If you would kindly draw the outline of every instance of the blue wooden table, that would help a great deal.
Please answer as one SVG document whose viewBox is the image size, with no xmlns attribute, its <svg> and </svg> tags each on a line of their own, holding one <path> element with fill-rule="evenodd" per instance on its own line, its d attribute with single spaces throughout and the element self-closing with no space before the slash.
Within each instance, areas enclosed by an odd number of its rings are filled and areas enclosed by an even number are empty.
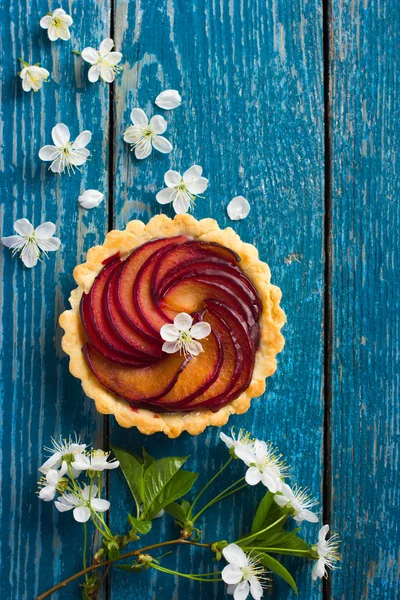
<svg viewBox="0 0 400 600">
<path fill-rule="evenodd" d="M 38 466 L 43 462 L 50 437 L 75 431 L 86 441 L 107 447 L 109 442 L 138 451 L 143 444 L 154 456 L 190 454 L 189 468 L 199 471 L 202 482 L 226 457 L 213 427 L 196 438 L 184 435 L 173 442 L 158 434 L 147 438 L 134 430 L 123 430 L 110 418 L 100 416 L 68 371 L 68 360 L 61 350 L 58 316 L 68 305 L 73 267 L 84 260 L 86 251 L 114 227 L 123 228 L 130 219 L 146 220 L 162 210 L 172 217 L 171 209 L 158 206 L 154 198 L 168 167 L 181 171 L 198 162 L 211 182 L 205 199 L 197 201 L 194 217 L 215 217 L 222 226 L 231 225 L 225 209 L 230 198 L 241 193 L 251 202 L 250 217 L 233 225 L 244 240 L 255 243 L 281 289 L 288 322 L 284 330 L 286 345 L 263 399 L 255 401 L 247 414 L 230 422 L 278 445 L 298 479 L 318 496 L 324 521 L 330 521 L 342 540 L 342 565 L 325 584 L 310 585 L 310 569 L 292 565 L 299 582 L 300 599 L 393 600 L 398 597 L 399 487 L 399 243 L 399 82 L 400 4 L 395 0 L 251 0 L 76 0 L 62 5 L 74 18 L 71 42 L 50 42 L 38 21 L 52 7 L 44 0 L 2 0 L 1 199 L 0 219 L 2 235 L 12 235 L 14 220 L 25 216 L 36 225 L 48 219 L 56 223 L 63 248 L 30 271 L 6 249 L 1 249 L 2 370 L 0 382 L 3 401 L 1 417 L 1 600 L 28 600 L 80 567 L 81 527 L 69 515 L 61 515 L 35 496 Z M 175 148 L 170 155 L 155 154 L 139 164 L 121 138 L 132 108 L 139 105 L 151 115 L 155 96 L 166 87 L 181 91 L 183 106 L 167 114 L 168 136 Z M 163 598 L 225 598 L 224 586 L 192 583 L 154 572 L 137 576 L 115 571 L 102 598 L 111 600 Z M 92 130 L 92 160 L 73 176 L 54 176 L 36 155 L 57 122 L 67 123 L 74 138 L 83 129 Z M 109 35 L 123 53 L 123 70 L 114 85 L 87 82 L 87 65 L 70 50 L 97 45 Z M 248 526 L 261 489 L 234 498 L 228 509 L 214 507 L 207 537 L 231 539 Z M 113 473 L 109 490 L 111 524 L 116 530 L 133 503 L 120 473 Z M 38 94 L 22 92 L 17 57 L 47 67 L 52 78 Z M 204 555 L 181 548 L 171 561 L 182 570 L 204 570 Z M 84 211 L 76 204 L 79 193 L 88 187 L 104 191 L 107 200 L 93 211 Z M 164 518 L 154 529 L 151 540 L 172 533 L 172 519 Z M 278 581 L 270 596 L 278 600 L 295 597 L 286 584 Z M 79 597 L 77 585 L 53 596 L 62 600 Z M 316 531 L 308 528 L 310 542 Z"/>
</svg>

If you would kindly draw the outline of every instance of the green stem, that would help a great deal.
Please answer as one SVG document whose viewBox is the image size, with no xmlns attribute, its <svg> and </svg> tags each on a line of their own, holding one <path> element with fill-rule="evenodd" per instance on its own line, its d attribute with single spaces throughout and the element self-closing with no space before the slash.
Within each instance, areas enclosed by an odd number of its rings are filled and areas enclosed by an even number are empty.
<svg viewBox="0 0 400 600">
<path fill-rule="evenodd" d="M 240 544 L 241 544 L 246 541 L 259 537 L 261 534 L 266 532 L 274 527 L 283 521 L 287 519 L 287 515 L 286 514 L 282 516 L 276 521 L 267 527 L 255 533 L 240 539 L 233 543 Z"/>
<path fill-rule="evenodd" d="M 86 569 L 87 567 L 87 524 L 86 521 L 83 525 L 85 526 L 83 527 L 84 533 L 84 538 L 83 557 L 83 568 Z M 85 580 L 87 583 L 88 579 L 88 575 L 86 574 L 85 574 Z"/>
<path fill-rule="evenodd" d="M 79 56 L 81 55 L 81 52 L 76 50 L 72 50 L 72 53 Z"/>
<path fill-rule="evenodd" d="M 222 581 L 222 578 L 218 578 L 212 579 L 205 577 L 199 577 L 195 575 L 188 574 L 175 571 L 166 568 L 159 565 L 152 564 L 153 568 L 164 573 L 182 577 L 185 578 L 196 581 L 213 583 Z M 211 572 L 209 575 L 213 575 Z"/>
<path fill-rule="evenodd" d="M 225 489 L 221 492 L 214 498 L 207 503 L 191 520 L 193 523 L 209 508 L 213 505 L 231 494 L 235 493 L 244 487 L 246 487 L 245 485 L 233 490 L 231 489 L 246 479 L 243 477 L 238 480 Z"/>
<path fill-rule="evenodd" d="M 189 515 L 191 516 L 192 514 L 193 509 L 195 505 L 203 494 L 214 481 L 218 478 L 228 465 L 232 462 L 233 458 L 231 455 L 228 460 L 214 476 L 209 480 L 207 484 L 203 487 L 195 498 L 191 506 Z"/>
<path fill-rule="evenodd" d="M 309 550 L 303 550 L 286 548 L 252 547 L 251 546 L 251 550 L 259 550 L 268 553 L 281 554 L 297 556 L 302 556 L 311 557 Z"/>
</svg>

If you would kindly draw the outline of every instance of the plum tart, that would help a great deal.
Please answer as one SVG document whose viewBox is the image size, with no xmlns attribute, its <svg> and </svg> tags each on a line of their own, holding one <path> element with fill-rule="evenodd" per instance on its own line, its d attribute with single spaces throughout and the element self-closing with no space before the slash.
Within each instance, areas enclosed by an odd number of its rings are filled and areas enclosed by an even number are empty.
<svg viewBox="0 0 400 600">
<path fill-rule="evenodd" d="M 142 433 L 149 434 L 162 431 L 170 437 L 177 437 L 184 430 L 196 436 L 209 425 L 221 426 L 226 423 L 230 414 L 247 412 L 251 399 L 264 393 L 266 378 L 276 370 L 276 354 L 282 350 L 284 341 L 280 331 L 286 318 L 279 304 L 281 293 L 279 288 L 271 284 L 269 267 L 259 260 L 256 248 L 243 242 L 231 228 L 221 230 L 213 219 L 197 220 L 188 215 L 178 215 L 172 220 L 160 214 L 145 225 L 140 221 L 131 221 L 124 231 L 110 231 L 103 245 L 88 250 L 87 262 L 74 268 L 74 277 L 78 285 L 70 297 L 71 309 L 61 314 L 60 323 L 65 331 L 62 342 L 63 349 L 70 356 L 70 372 L 81 380 L 85 393 L 94 400 L 100 413 L 114 414 L 119 424 L 125 427 L 136 426 Z"/>
</svg>

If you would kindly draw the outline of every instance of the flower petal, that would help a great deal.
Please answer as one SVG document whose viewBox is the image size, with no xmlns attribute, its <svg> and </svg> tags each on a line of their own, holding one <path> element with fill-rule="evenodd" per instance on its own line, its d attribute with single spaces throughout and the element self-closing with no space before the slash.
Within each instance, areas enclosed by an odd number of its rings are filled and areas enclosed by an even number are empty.
<svg viewBox="0 0 400 600">
<path fill-rule="evenodd" d="M 22 87 L 25 92 L 29 92 L 32 88 L 31 84 L 27 77 L 23 79 L 22 83 Z"/>
<path fill-rule="evenodd" d="M 232 543 L 225 547 L 222 552 L 226 560 L 230 563 L 235 565 L 239 567 L 244 567 L 248 565 L 248 560 L 246 555 L 242 548 L 241 548 L 236 544 Z M 231 583 L 236 583 L 232 581 Z"/>
<path fill-rule="evenodd" d="M 39 248 L 44 252 L 55 251 L 59 249 L 61 244 L 61 242 L 59 238 L 55 237 L 51 237 L 50 239 L 46 239 L 36 238 L 36 242 Z"/>
<path fill-rule="evenodd" d="M 135 147 L 135 155 L 137 159 L 142 160 L 146 158 L 151 154 L 152 150 L 152 145 L 149 139 L 147 139 Z"/>
<path fill-rule="evenodd" d="M 241 444 L 237 444 L 236 446 L 235 444 L 235 452 L 236 456 L 240 459 L 248 466 L 250 466 L 250 464 L 255 462 L 256 458 L 254 454 L 250 449 L 245 446 Z"/>
<path fill-rule="evenodd" d="M 160 115 L 156 115 L 151 118 L 150 123 L 150 127 L 155 134 L 161 134 L 165 132 L 167 128 L 167 123 L 165 119 Z"/>
<path fill-rule="evenodd" d="M 87 507 L 83 506 L 79 506 L 79 507 L 74 508 L 73 513 L 74 518 L 77 522 L 84 523 L 88 521 L 90 517 L 90 509 Z"/>
<path fill-rule="evenodd" d="M 110 52 L 114 45 L 114 41 L 110 38 L 105 38 L 101 43 L 99 48 L 99 52 L 102 57 L 106 55 Z"/>
<path fill-rule="evenodd" d="M 219 436 L 220 438 L 225 444 L 229 450 L 233 445 L 233 440 L 223 432 L 220 432 Z"/>
<path fill-rule="evenodd" d="M 188 191 L 192 194 L 197 195 L 202 193 L 207 189 L 209 181 L 205 178 L 201 176 L 198 180 L 188 183 L 187 186 Z"/>
<path fill-rule="evenodd" d="M 87 470 L 90 466 L 90 461 L 87 455 L 81 454 L 82 455 L 77 455 L 76 454 L 75 459 L 71 464 L 71 466 L 75 469 L 79 471 Z"/>
<path fill-rule="evenodd" d="M 275 494 L 274 497 L 275 503 L 279 505 L 277 506 L 283 507 L 287 505 L 290 500 L 285 496 L 281 494 Z"/>
<path fill-rule="evenodd" d="M 260 583 L 257 578 L 258 577 L 252 576 L 250 578 L 249 576 L 250 590 L 251 594 L 254 599 L 255 600 L 260 600 L 263 595 L 263 589 Z"/>
<path fill-rule="evenodd" d="M 238 584 L 241 580 L 243 575 L 241 569 L 237 566 L 232 564 L 228 564 L 223 570 L 221 574 L 223 581 L 228 584 Z"/>
<path fill-rule="evenodd" d="M 59 27 L 59 39 L 65 41 L 69 40 L 71 36 L 68 28 L 66 25 L 62 25 L 64 26 Z"/>
<path fill-rule="evenodd" d="M 83 194 L 78 197 L 78 201 L 81 206 L 86 209 L 91 209 L 98 206 L 102 202 L 104 198 L 104 194 L 96 190 L 91 189 L 83 191 Z"/>
<path fill-rule="evenodd" d="M 185 331 L 189 330 L 192 324 L 193 320 L 191 316 L 189 314 L 182 312 L 177 315 L 174 320 L 174 324 L 176 328 L 180 331 Z"/>
<path fill-rule="evenodd" d="M 75 149 L 80 149 L 84 148 L 90 143 L 92 135 L 90 131 L 88 130 L 84 130 L 83 132 L 79 134 L 75 141 L 73 142 L 72 147 Z"/>
<path fill-rule="evenodd" d="M 242 581 L 244 582 L 239 583 L 236 588 L 233 595 L 234 599 L 235 600 L 245 600 L 249 594 L 249 589 L 250 587 L 248 582 L 246 581 Z"/>
<path fill-rule="evenodd" d="M 65 512 L 71 510 L 73 507 L 73 505 L 68 503 L 64 501 L 55 501 L 54 504 L 56 508 L 59 512 Z"/>
<path fill-rule="evenodd" d="M 160 93 L 155 100 L 155 104 L 161 108 L 166 110 L 170 110 L 178 107 L 181 103 L 181 97 L 177 90 L 168 89 Z"/>
<path fill-rule="evenodd" d="M 203 170 L 201 166 L 197 165 L 193 165 L 193 166 L 186 170 L 183 175 L 183 179 L 185 183 L 190 183 L 196 181 L 201 177 L 202 173 Z"/>
<path fill-rule="evenodd" d="M 237 586 L 237 584 L 230 584 L 228 585 L 226 590 L 228 595 L 233 595 L 235 590 Z"/>
<path fill-rule="evenodd" d="M 190 200 L 187 194 L 177 193 L 177 194 L 173 202 L 173 207 L 176 214 L 183 214 L 187 213 L 190 207 Z"/>
<path fill-rule="evenodd" d="M 169 170 L 165 173 L 164 178 L 164 180 L 167 187 L 172 188 L 178 186 L 181 182 L 182 178 L 179 172 L 173 170 Z"/>
<path fill-rule="evenodd" d="M 44 161 L 52 161 L 59 155 L 60 151 L 58 147 L 50 145 L 47 145 L 42 147 L 39 152 L 39 158 Z"/>
<path fill-rule="evenodd" d="M 329 531 L 329 526 L 330 525 L 326 524 L 321 527 L 321 528 L 318 535 L 318 542 L 325 541 L 327 535 Z"/>
<path fill-rule="evenodd" d="M 47 31 L 48 31 L 48 37 L 50 41 L 56 41 L 59 37 L 59 28 L 56 27 L 51 23 Z"/>
<path fill-rule="evenodd" d="M 51 485 L 43 487 L 38 494 L 40 499 L 45 501 L 46 502 L 53 500 L 56 494 L 56 490 L 54 486 L 52 485 Z"/>
<path fill-rule="evenodd" d="M 136 126 L 140 127 L 144 127 L 148 124 L 148 120 L 147 116 L 143 110 L 139 108 L 133 108 L 130 115 L 132 123 Z"/>
<path fill-rule="evenodd" d="M 294 519 L 298 522 L 307 521 L 313 523 L 317 523 L 319 520 L 317 515 L 311 511 L 307 509 L 302 509 L 298 514 L 294 516 Z"/>
<path fill-rule="evenodd" d="M 198 340 L 206 338 L 211 332 L 211 327 L 209 323 L 205 322 L 199 322 L 192 326 L 190 333 L 191 337 Z"/>
<path fill-rule="evenodd" d="M 261 480 L 261 475 L 260 470 L 253 466 L 248 469 L 246 473 L 245 479 L 248 484 L 252 486 L 257 485 Z"/>
<path fill-rule="evenodd" d="M 99 512 L 106 512 L 110 507 L 110 503 L 108 500 L 97 498 L 92 498 L 91 503 L 92 508 L 96 511 Z"/>
<path fill-rule="evenodd" d="M 100 74 L 100 73 L 99 69 L 97 65 L 92 65 L 94 66 L 91 66 L 88 72 L 88 80 L 91 82 L 97 82 L 99 78 Z"/>
<path fill-rule="evenodd" d="M 70 137 L 70 133 L 68 127 L 62 123 L 58 123 L 52 130 L 52 137 L 54 144 L 58 147 L 62 147 L 68 144 Z"/>
<path fill-rule="evenodd" d="M 45 15 L 40 21 L 40 27 L 47 29 L 49 28 L 52 22 L 52 17 L 49 15 Z"/>
<path fill-rule="evenodd" d="M 57 452 L 56 452 L 45 461 L 39 469 L 40 472 L 45 473 L 47 472 L 49 468 L 53 467 L 58 465 L 61 459 L 61 454 Z"/>
<path fill-rule="evenodd" d="M 59 154 L 55 160 L 54 160 L 50 166 L 50 170 L 55 173 L 62 173 L 66 167 L 67 166 L 67 162 L 65 159 L 64 155 L 60 154 Z"/>
<path fill-rule="evenodd" d="M 17 233 L 23 237 L 29 237 L 33 234 L 34 229 L 32 225 L 26 218 L 24 218 L 17 220 L 14 224 L 14 228 Z"/>
<path fill-rule="evenodd" d="M 175 325 L 173 324 L 166 324 L 161 327 L 160 332 L 161 338 L 165 341 L 171 342 L 175 342 L 178 340 L 179 336 L 179 331 Z"/>
<path fill-rule="evenodd" d="M 315 581 L 319 578 L 323 578 L 325 573 L 325 563 L 324 559 L 320 558 L 321 559 L 317 560 L 313 568 L 312 573 L 312 580 Z"/>
<path fill-rule="evenodd" d="M 118 64 L 121 60 L 123 55 L 119 52 L 110 52 L 107 56 L 107 62 L 113 65 L 114 65 Z"/>
<path fill-rule="evenodd" d="M 22 237 L 18 235 L 11 235 L 13 236 L 2 237 L 1 240 L 2 244 L 6 247 L 11 248 L 17 248 L 25 244 L 26 240 Z"/>
<path fill-rule="evenodd" d="M 192 356 L 197 356 L 204 351 L 202 346 L 200 342 L 195 341 L 191 341 L 186 344 L 187 350 Z"/>
<path fill-rule="evenodd" d="M 95 49 L 91 47 L 87 47 L 82 50 L 81 55 L 82 59 L 91 64 L 94 65 L 96 64 L 99 58 L 99 52 Z"/>
<path fill-rule="evenodd" d="M 161 204 L 167 204 L 173 201 L 173 200 L 176 195 L 176 190 L 173 188 L 164 188 L 164 189 L 157 193 L 156 198 L 157 202 Z"/>
<path fill-rule="evenodd" d="M 43 239 L 47 239 L 53 236 L 56 230 L 56 227 L 54 223 L 50 222 L 45 222 L 37 227 L 35 230 L 35 235 Z"/>
<path fill-rule="evenodd" d="M 25 246 L 21 252 L 20 257 L 22 261 L 27 268 L 31 268 L 35 266 L 37 264 L 38 258 L 38 254 L 37 250 L 33 244 L 27 244 Z"/>
<path fill-rule="evenodd" d="M 64 9 L 60 8 L 58 8 L 54 10 L 52 14 L 52 18 L 57 17 L 61 17 L 66 14 Z"/>
<path fill-rule="evenodd" d="M 164 342 L 163 346 L 162 347 L 162 351 L 169 354 L 172 354 L 178 351 L 179 349 L 179 343 L 177 342 Z"/>
<path fill-rule="evenodd" d="M 111 67 L 106 66 L 108 65 L 100 64 L 99 66 L 100 72 L 100 76 L 103 81 L 107 83 L 111 83 L 113 82 L 115 78 L 115 74 Z"/>
<path fill-rule="evenodd" d="M 153 140 L 152 141 L 153 147 L 160 152 L 166 154 L 171 152 L 172 150 L 172 144 L 165 138 L 159 135 L 158 135 L 151 139 Z"/>
<path fill-rule="evenodd" d="M 59 19 L 63 24 L 64 25 L 68 27 L 72 25 L 73 23 L 73 21 L 70 15 L 64 14 L 59 17 Z"/>
<path fill-rule="evenodd" d="M 71 164 L 75 166 L 80 166 L 84 164 L 89 156 L 90 156 L 90 152 L 87 148 L 83 148 L 81 149 L 74 149 L 73 153 L 69 156 L 70 164 Z"/>
<path fill-rule="evenodd" d="M 281 486 L 279 484 L 278 478 L 269 472 L 265 471 L 261 474 L 261 480 L 264 486 L 268 488 L 270 492 L 274 494 L 279 491 Z"/>
<path fill-rule="evenodd" d="M 228 215 L 231 220 L 239 220 L 243 219 L 247 217 L 250 211 L 250 205 L 248 201 L 242 196 L 237 196 L 232 199 L 229 203 L 227 207 L 227 211 Z"/>
</svg>

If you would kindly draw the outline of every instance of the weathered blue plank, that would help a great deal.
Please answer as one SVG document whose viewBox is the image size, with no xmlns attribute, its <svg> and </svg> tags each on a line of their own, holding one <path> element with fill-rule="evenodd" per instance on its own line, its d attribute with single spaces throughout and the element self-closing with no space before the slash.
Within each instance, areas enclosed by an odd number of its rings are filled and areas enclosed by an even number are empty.
<svg viewBox="0 0 400 600">
<path fill-rule="evenodd" d="M 400 40 L 400 14 L 398 2 L 356 1 L 350 3 L 339 1 L 333 4 L 333 34 L 331 51 L 332 141 L 333 264 L 332 273 L 333 303 L 333 404 L 332 408 L 333 460 L 333 523 L 342 540 L 342 567 L 333 580 L 332 598 L 351 600 L 368 599 L 391 600 L 399 596 L 399 562 L 398 558 L 400 489 L 399 468 L 399 309 L 398 286 L 400 278 L 398 237 L 400 184 L 399 163 L 400 138 L 398 117 L 399 93 L 398 53 Z"/>
<path fill-rule="evenodd" d="M 66 515 L 58 515 L 52 506 L 41 503 L 35 495 L 38 467 L 45 457 L 41 446 L 49 444 L 50 436 L 67 435 L 74 430 L 85 439 L 102 439 L 102 418 L 97 416 L 91 401 L 85 398 L 78 383 L 68 372 L 68 361 L 61 351 L 58 316 L 67 306 L 67 299 L 72 286 L 72 270 L 77 262 L 81 262 L 87 249 L 103 237 L 107 224 L 107 203 L 88 214 L 77 206 L 79 192 L 88 187 L 97 188 L 107 192 L 107 168 L 108 87 L 88 83 L 82 61 L 71 53 L 72 49 L 91 44 L 96 45 L 108 34 L 109 3 L 90 0 L 63 6 L 74 18 L 71 42 L 50 42 L 45 31 L 39 27 L 39 20 L 50 10 L 47 1 L 1 1 L 2 86 L 1 123 L 4 144 L 1 156 L 1 230 L 3 235 L 12 235 L 14 221 L 25 216 L 37 226 L 46 220 L 54 221 L 63 245 L 59 252 L 51 253 L 48 260 L 29 271 L 6 248 L 1 248 L 0 257 L 3 275 L 1 293 L 2 326 L 1 330 L 2 366 L 0 384 L 3 403 L 1 441 L 1 561 L 0 596 L 5 599 L 32 599 L 38 592 L 46 589 L 64 573 L 72 573 L 80 567 L 81 559 L 74 549 L 81 540 L 81 528 Z M 60 120 L 70 127 L 72 139 L 86 127 L 94 133 L 90 147 L 92 158 L 76 175 L 57 177 L 36 156 L 42 145 L 51 143 L 51 129 Z M 39 62 L 51 72 L 51 80 L 37 93 L 24 93 L 16 74 L 19 69 L 18 56 L 32 63 Z M 63 597 L 74 597 L 72 587 Z"/>
<path fill-rule="evenodd" d="M 204 200 L 198 199 L 194 214 L 197 218 L 215 217 L 222 226 L 232 225 L 226 214 L 226 205 L 234 195 L 245 194 L 253 207 L 247 220 L 233 225 L 245 241 L 254 242 L 272 270 L 273 281 L 281 286 L 288 323 L 284 330 L 287 345 L 279 360 L 279 372 L 268 382 L 267 393 L 242 417 L 231 417 L 229 426 L 246 427 L 255 435 L 275 442 L 292 465 L 292 471 L 301 484 L 309 486 L 321 501 L 323 400 L 322 395 L 323 336 L 322 329 L 323 263 L 323 144 L 322 27 L 320 2 L 253 1 L 250 8 L 246 1 L 155 2 L 131 2 L 116 0 L 115 40 L 125 57 L 125 66 L 116 86 L 115 103 L 116 128 L 115 225 L 122 229 L 131 218 L 147 219 L 161 210 L 154 197 L 163 184 L 163 174 L 169 167 L 182 171 L 197 162 L 211 181 Z M 158 92 L 170 87 L 180 90 L 183 98 L 182 107 L 165 115 L 168 121 L 166 136 L 175 146 L 169 157 L 155 153 L 143 162 L 137 162 L 122 138 L 132 108 L 139 105 L 150 114 L 158 112 L 152 104 Z M 226 453 L 217 443 L 218 430 L 212 428 L 195 438 L 185 434 L 173 442 L 161 434 L 146 438 L 134 430 L 124 431 L 112 421 L 111 441 L 138 451 L 143 444 L 155 455 L 191 454 L 190 468 L 199 470 L 201 482 L 223 463 Z M 152 573 L 133 576 L 117 571 L 112 575 L 111 596 L 114 600 L 124 599 L 130 586 L 138 598 L 226 597 L 223 585 L 203 586 L 183 580 L 177 582 L 165 575 Z M 250 525 L 251 513 L 263 490 L 246 493 L 246 501 L 232 500 L 226 509 L 216 508 L 204 537 L 230 539 Z M 133 507 L 120 473 L 111 474 L 111 527 L 126 528 L 122 516 Z M 207 561 L 197 562 L 201 552 L 181 549 L 167 563 L 183 571 L 207 569 Z M 307 568 L 299 576 L 301 598 L 321 598 L 321 586 L 311 588 L 310 573 Z M 153 541 L 173 530 L 168 517 L 154 527 L 154 532 L 145 539 Z M 274 598 L 292 597 L 284 583 L 275 586 Z M 232 475 L 226 475 L 220 485 L 226 485 Z M 169 207 L 162 210 L 172 216 Z M 235 474 L 242 470 L 235 464 Z"/>
</svg>

